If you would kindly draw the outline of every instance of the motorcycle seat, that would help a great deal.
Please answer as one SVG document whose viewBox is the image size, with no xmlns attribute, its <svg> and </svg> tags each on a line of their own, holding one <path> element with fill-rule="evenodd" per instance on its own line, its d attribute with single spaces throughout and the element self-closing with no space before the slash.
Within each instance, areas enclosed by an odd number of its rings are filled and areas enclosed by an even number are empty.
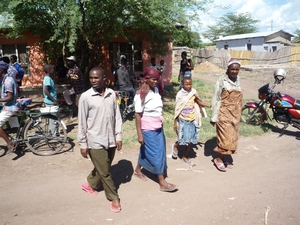
<svg viewBox="0 0 300 225">
<path fill-rule="evenodd" d="M 300 110 L 300 100 L 296 100 L 294 106 L 295 104 L 295 108 L 298 110 Z"/>
</svg>

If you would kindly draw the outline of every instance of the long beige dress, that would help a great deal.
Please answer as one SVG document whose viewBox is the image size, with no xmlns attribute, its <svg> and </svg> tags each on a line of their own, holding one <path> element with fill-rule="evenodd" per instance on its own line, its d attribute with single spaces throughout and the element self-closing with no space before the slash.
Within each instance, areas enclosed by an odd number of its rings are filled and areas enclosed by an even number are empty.
<svg viewBox="0 0 300 225">
<path fill-rule="evenodd" d="M 211 121 L 216 123 L 217 142 L 217 146 L 214 151 L 225 155 L 230 154 L 234 154 L 237 150 L 238 136 L 239 124 L 241 116 L 242 106 L 242 98 L 243 98 L 241 90 L 239 83 L 239 76 L 236 82 L 233 82 L 225 75 L 218 80 L 215 86 L 215 91 L 212 104 L 212 112 Z"/>
</svg>

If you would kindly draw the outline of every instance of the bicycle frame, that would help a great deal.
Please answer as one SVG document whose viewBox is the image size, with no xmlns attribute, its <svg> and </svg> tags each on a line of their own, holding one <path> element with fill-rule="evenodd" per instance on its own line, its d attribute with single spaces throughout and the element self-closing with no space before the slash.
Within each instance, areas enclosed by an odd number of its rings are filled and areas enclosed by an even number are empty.
<svg viewBox="0 0 300 225">
<path fill-rule="evenodd" d="M 24 124 L 19 126 L 17 131 L 15 137 L 9 134 L 9 136 L 14 143 L 14 147 L 13 151 L 15 151 L 18 145 L 24 143 L 29 147 L 31 151 L 39 155 L 49 155 L 57 153 L 63 146 L 67 141 L 66 132 L 67 128 L 63 121 L 59 119 L 56 115 L 49 113 L 34 112 L 30 112 L 23 110 L 17 115 L 22 114 L 21 123 L 26 117 L 30 117 Z M 43 139 L 49 146 L 49 148 L 53 148 L 51 146 L 56 144 L 49 144 L 51 143 L 56 141 L 62 145 L 53 150 L 48 152 L 39 152 L 33 145 Z M 64 130 L 62 137 L 59 133 L 58 127 L 54 127 L 55 131 L 53 133 L 49 128 L 50 120 L 57 121 L 55 125 L 57 124 L 59 126 L 60 123 Z M 46 119 L 46 126 L 43 128 L 38 125 L 42 122 L 42 118 Z M 27 132 L 31 130 L 34 130 L 33 134 L 29 134 L 29 136 Z M 26 138 L 24 137 L 28 135 L 28 137 Z"/>
<path fill-rule="evenodd" d="M 9 131 L 10 130 L 5 129 L 5 132 L 8 134 L 9 138 L 15 142 L 14 149 L 15 151 L 15 149 L 20 143 L 24 142 L 23 135 L 23 129 L 26 125 L 29 122 L 27 121 L 22 125 L 27 116 L 26 112 L 25 110 L 21 110 L 17 115 L 15 115 L 18 119 L 20 124 L 17 130 L 15 137 L 13 137 Z M 21 119 L 19 119 L 18 115 L 21 115 Z"/>
</svg>

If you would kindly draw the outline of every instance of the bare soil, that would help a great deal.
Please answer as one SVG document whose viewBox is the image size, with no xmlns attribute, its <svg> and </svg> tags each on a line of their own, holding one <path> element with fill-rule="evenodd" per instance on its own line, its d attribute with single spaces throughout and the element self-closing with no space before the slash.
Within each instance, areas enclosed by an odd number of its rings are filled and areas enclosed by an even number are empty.
<svg viewBox="0 0 300 225">
<path fill-rule="evenodd" d="M 300 66 L 282 64 L 284 65 L 260 66 L 253 66 L 255 65 L 247 66 L 242 66 L 239 74 L 241 81 L 241 85 L 244 99 L 250 99 L 248 98 L 258 99 L 258 89 L 265 84 L 269 82 L 271 87 L 274 83 L 274 79 L 273 75 L 276 69 L 281 68 L 285 69 L 287 73 L 286 79 L 279 85 L 274 90 L 283 93 L 288 94 L 292 96 L 297 99 L 300 99 L 300 93 L 299 89 L 300 79 Z M 209 62 L 205 62 L 195 67 L 195 73 L 193 73 L 193 78 L 195 78 L 214 83 L 218 78 L 227 71 Z M 176 64 L 175 69 L 179 68 Z"/>
<path fill-rule="evenodd" d="M 77 143 L 71 140 L 60 154 L 47 157 L 41 157 L 27 151 L 23 152 L 19 150 L 11 155 L 5 155 L 6 148 L 2 138 L 0 144 L 0 224 L 10 225 L 21 224 L 47 225 L 60 224 L 84 225 L 91 224 L 131 224 L 179 224 L 183 225 L 194 224 L 226 224 L 235 225 L 248 224 L 252 225 L 269 224 L 296 225 L 300 224 L 300 180 L 300 142 L 294 138 L 300 135 L 299 131 L 290 127 L 282 137 L 278 138 L 282 125 L 273 128 L 274 133 L 263 135 L 258 137 L 240 138 L 238 152 L 233 158 L 234 168 L 225 172 L 220 172 L 212 165 L 212 150 L 216 144 L 214 140 L 209 140 L 204 143 L 193 148 L 190 155 L 196 166 L 190 169 L 181 159 L 173 160 L 168 157 L 168 181 L 177 185 L 180 189 L 174 193 L 160 192 L 156 177 L 149 175 L 151 179 L 147 181 L 142 181 L 133 176 L 133 170 L 136 164 L 139 148 L 123 149 L 116 154 L 111 171 L 121 199 L 122 211 L 118 214 L 111 212 L 103 191 L 96 196 L 92 196 L 81 190 L 80 185 L 93 167 L 90 161 L 81 157 Z M 257 89 L 267 82 L 272 82 L 272 74 L 275 68 L 260 68 L 249 71 L 249 67 L 240 72 L 244 97 L 257 99 Z M 299 68 L 288 68 L 288 76 L 284 85 L 279 85 L 276 89 L 300 99 L 299 89 L 295 86 L 299 85 Z M 226 71 L 218 68 L 211 70 L 212 65 L 199 65 L 193 74 L 193 78 L 213 82 Z M 64 120 L 68 125 L 70 136 L 76 137 L 77 120 L 68 121 Z M 173 140 L 167 139 L 167 152 L 170 153 Z M 176 64 L 174 68 L 174 74 L 178 74 Z M 136 135 L 134 130 L 131 135 Z"/>
</svg>

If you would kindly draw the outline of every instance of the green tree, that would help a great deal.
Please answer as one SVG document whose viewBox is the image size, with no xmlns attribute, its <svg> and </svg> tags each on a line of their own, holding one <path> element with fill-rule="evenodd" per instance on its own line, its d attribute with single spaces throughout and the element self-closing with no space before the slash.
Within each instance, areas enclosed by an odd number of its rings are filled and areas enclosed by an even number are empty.
<svg viewBox="0 0 300 225">
<path fill-rule="evenodd" d="M 116 37 L 124 37 L 129 41 L 148 40 L 151 44 L 150 54 L 167 54 L 166 43 L 173 41 L 177 23 L 183 24 L 187 24 L 187 18 L 192 18 L 198 22 L 197 11 L 201 10 L 204 11 L 206 6 L 213 0 L 205 0 L 200 2 L 196 0 L 118 0 L 34 0 L 27 1 L 21 0 L 1 0 L 0 11 L 13 16 L 12 27 L 7 34 L 8 37 L 19 37 L 23 31 L 29 31 L 40 38 L 40 45 L 44 50 L 47 59 L 53 59 L 59 55 L 63 55 L 74 53 L 78 56 L 80 64 L 86 67 L 93 60 L 102 61 L 100 48 Z M 140 36 L 136 36 L 137 32 L 145 32 Z M 186 15 L 188 9 L 189 16 Z"/>
<path fill-rule="evenodd" d="M 300 30 L 298 29 L 296 29 L 295 33 L 294 31 L 295 35 L 295 36 L 292 41 L 294 43 L 300 43 Z"/>
<path fill-rule="evenodd" d="M 176 29 L 174 32 L 174 38 L 173 45 L 176 46 L 186 46 L 192 48 L 198 48 L 200 47 L 202 43 L 199 33 L 191 31 L 189 28 L 184 28 L 180 29 Z"/>
<path fill-rule="evenodd" d="M 240 34 L 253 33 L 258 31 L 258 28 L 254 25 L 259 22 L 259 20 L 253 19 L 250 13 L 242 13 L 236 14 L 232 13 L 228 13 L 221 17 L 217 20 L 217 24 L 214 26 L 209 26 L 207 31 L 203 34 L 203 36 L 213 42 L 221 36 L 225 36 L 236 35 Z"/>
</svg>

